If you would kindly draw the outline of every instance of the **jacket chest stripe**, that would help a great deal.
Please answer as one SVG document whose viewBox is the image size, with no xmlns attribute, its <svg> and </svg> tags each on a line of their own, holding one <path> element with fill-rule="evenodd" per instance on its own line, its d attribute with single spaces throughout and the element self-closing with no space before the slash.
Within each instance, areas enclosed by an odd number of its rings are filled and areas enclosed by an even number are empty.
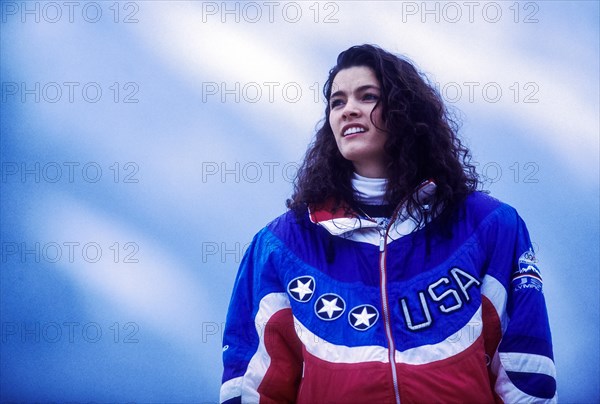
<svg viewBox="0 0 600 404">
<path fill-rule="evenodd" d="M 449 358 L 462 352 L 471 346 L 482 334 L 483 326 L 481 305 L 476 312 L 462 328 L 439 343 L 431 344 L 420 346 L 403 351 L 396 351 L 396 362 L 414 365 L 420 365 Z"/>
<path fill-rule="evenodd" d="M 370 345 L 351 347 L 343 345 L 337 345 L 326 340 L 313 333 L 310 329 L 306 327 L 294 316 L 294 321 L 296 332 L 308 352 L 312 355 L 323 360 L 334 363 L 356 363 L 377 361 L 378 362 L 388 362 L 388 350 L 382 346 L 374 345 Z"/>
<path fill-rule="evenodd" d="M 481 288 L 481 293 L 488 298 L 494 307 L 501 323 L 502 335 L 506 331 L 508 323 L 508 316 L 506 312 L 506 308 L 508 296 L 506 290 L 500 282 L 495 278 L 489 275 L 485 275 Z"/>
</svg>

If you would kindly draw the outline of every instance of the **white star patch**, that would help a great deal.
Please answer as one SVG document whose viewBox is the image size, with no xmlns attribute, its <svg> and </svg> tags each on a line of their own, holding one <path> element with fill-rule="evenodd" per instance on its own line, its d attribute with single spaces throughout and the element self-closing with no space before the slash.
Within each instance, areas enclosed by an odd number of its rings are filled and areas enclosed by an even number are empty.
<svg viewBox="0 0 600 404">
<path fill-rule="evenodd" d="M 378 321 L 379 313 L 375 307 L 371 305 L 365 304 L 356 307 L 352 309 L 349 313 L 348 318 L 350 325 L 357 330 L 364 331 L 370 328 Z"/>
<path fill-rule="evenodd" d="M 315 281 L 313 277 L 309 276 L 302 276 L 294 279 L 288 283 L 287 289 L 290 296 L 295 300 L 299 302 L 304 303 L 310 301 L 313 295 L 315 287 Z"/>
<path fill-rule="evenodd" d="M 317 316 L 321 319 L 326 321 L 330 321 L 334 320 L 338 318 L 342 315 L 345 310 L 345 303 L 343 299 L 338 295 L 332 293 L 328 293 L 323 295 L 318 298 L 315 304 L 315 312 Z"/>
</svg>

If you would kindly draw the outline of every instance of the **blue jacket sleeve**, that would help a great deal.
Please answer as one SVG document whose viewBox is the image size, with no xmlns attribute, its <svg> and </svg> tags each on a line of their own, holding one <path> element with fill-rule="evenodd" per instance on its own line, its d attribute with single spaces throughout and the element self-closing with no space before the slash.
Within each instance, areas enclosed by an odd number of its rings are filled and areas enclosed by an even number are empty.
<svg viewBox="0 0 600 404">
<path fill-rule="evenodd" d="M 280 278 L 282 264 L 280 250 L 282 246 L 268 229 L 264 229 L 256 235 L 244 256 L 240 265 L 234 287 L 227 316 L 223 339 L 223 360 L 224 368 L 220 398 L 222 403 L 239 402 L 291 402 L 295 400 L 302 370 L 301 345 L 295 331 L 289 300 Z"/>
<path fill-rule="evenodd" d="M 556 375 L 548 317 L 542 285 L 542 279 L 537 260 L 534 253 L 526 225 L 513 208 L 507 207 L 499 217 L 498 226 L 494 229 L 496 241 L 493 250 L 490 267 L 491 274 L 504 286 L 506 293 L 505 313 L 500 314 L 506 319 L 502 327 L 502 337 L 492 361 L 491 368 L 496 377 L 495 390 L 499 397 L 506 403 L 527 402 L 556 402 Z"/>
</svg>

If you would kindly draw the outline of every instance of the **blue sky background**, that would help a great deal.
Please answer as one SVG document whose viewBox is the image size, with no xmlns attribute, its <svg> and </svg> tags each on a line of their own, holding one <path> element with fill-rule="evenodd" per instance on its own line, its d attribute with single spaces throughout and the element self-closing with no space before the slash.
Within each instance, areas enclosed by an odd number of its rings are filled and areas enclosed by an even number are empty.
<svg viewBox="0 0 600 404">
<path fill-rule="evenodd" d="M 1 2 L 1 246 L 0 297 L 1 321 L 0 400 L 27 402 L 217 402 L 221 369 L 221 333 L 233 281 L 245 246 L 262 226 L 284 211 L 294 173 L 324 111 L 320 89 L 339 52 L 354 44 L 373 43 L 410 58 L 430 79 L 463 121 L 461 134 L 471 149 L 492 195 L 514 206 L 525 220 L 538 251 L 553 334 L 561 402 L 597 402 L 599 398 L 599 198 L 599 5 L 596 1 L 480 2 L 300 2 L 248 3 L 139 1 L 131 2 L 5 2 Z"/>
</svg>

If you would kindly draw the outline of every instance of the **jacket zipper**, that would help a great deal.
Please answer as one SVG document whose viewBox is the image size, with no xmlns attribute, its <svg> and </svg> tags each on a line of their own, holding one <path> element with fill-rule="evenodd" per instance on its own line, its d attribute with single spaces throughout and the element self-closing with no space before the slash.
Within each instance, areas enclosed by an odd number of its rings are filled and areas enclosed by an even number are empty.
<svg viewBox="0 0 600 404">
<path fill-rule="evenodd" d="M 395 346 L 392 335 L 391 324 L 387 291 L 386 256 L 386 243 L 387 233 L 389 230 L 389 225 L 384 230 L 381 226 L 379 230 L 380 236 L 380 244 L 379 248 L 380 254 L 379 262 L 380 274 L 380 283 L 383 313 L 386 335 L 388 342 L 388 357 L 391 369 L 395 398 L 397 404 L 400 404 L 400 399 L 398 379 L 395 363 Z"/>
</svg>

